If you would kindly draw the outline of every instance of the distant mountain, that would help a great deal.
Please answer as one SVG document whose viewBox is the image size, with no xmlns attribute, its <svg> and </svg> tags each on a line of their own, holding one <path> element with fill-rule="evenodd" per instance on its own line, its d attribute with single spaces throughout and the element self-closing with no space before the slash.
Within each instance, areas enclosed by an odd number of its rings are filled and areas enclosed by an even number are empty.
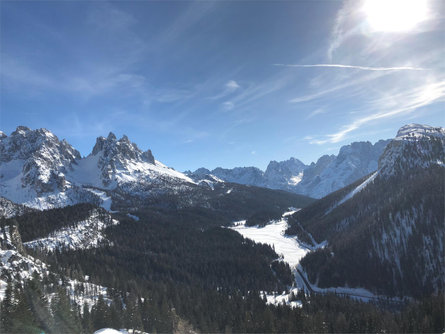
<svg viewBox="0 0 445 334">
<path fill-rule="evenodd" d="M 304 170 L 302 179 L 295 188 L 295 192 L 307 195 L 314 198 L 321 198 L 336 190 L 348 185 L 366 175 L 376 170 L 378 166 L 378 161 L 386 146 L 390 140 L 381 140 L 373 144 L 366 142 L 357 142 L 341 147 L 338 156 L 324 156 L 319 159 L 316 164 L 312 164 Z"/>
<path fill-rule="evenodd" d="M 197 182 L 211 175 L 215 176 L 223 181 L 289 191 L 294 193 L 306 195 L 313 198 L 320 198 L 353 182 L 377 169 L 378 160 L 390 140 L 381 140 L 374 144 L 367 142 L 356 142 L 342 147 L 338 155 L 324 155 L 316 162 L 308 166 L 295 158 L 279 162 L 271 161 L 264 172 L 255 167 L 238 167 L 231 169 L 224 169 L 219 167 L 211 171 L 204 168 L 198 169 L 194 172 L 187 171 L 186 174 Z"/>
<path fill-rule="evenodd" d="M 347 286 L 368 288 L 380 294 L 421 296 L 442 290 L 445 284 L 445 263 L 443 255 L 445 235 L 444 224 L 445 128 L 411 124 L 400 129 L 396 138 L 389 143 L 379 160 L 378 170 L 356 182 L 329 195 L 293 215 L 289 220 L 291 225 L 287 233 L 296 235 L 307 243 L 328 241 L 328 246 L 322 250 L 315 251 L 306 256 L 301 263 L 311 282 L 321 287 Z"/>
</svg>

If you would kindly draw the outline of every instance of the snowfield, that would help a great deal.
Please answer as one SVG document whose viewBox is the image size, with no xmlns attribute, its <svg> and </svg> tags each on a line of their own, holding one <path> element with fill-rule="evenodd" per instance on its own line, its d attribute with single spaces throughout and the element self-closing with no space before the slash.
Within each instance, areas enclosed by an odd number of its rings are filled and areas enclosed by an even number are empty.
<svg viewBox="0 0 445 334">
<path fill-rule="evenodd" d="M 306 274 L 303 269 L 299 264 L 302 258 L 309 252 L 318 248 L 324 248 L 327 244 L 325 241 L 312 247 L 300 242 L 296 237 L 284 235 L 288 225 L 286 218 L 300 209 L 297 209 L 283 213 L 281 220 L 272 222 L 264 227 L 254 226 L 250 227 L 245 225 L 245 220 L 236 222 L 229 228 L 258 243 L 267 244 L 274 248 L 276 253 L 282 256 L 283 261 L 287 262 L 291 268 L 295 279 L 295 287 L 285 292 L 276 292 L 272 294 L 261 293 L 261 297 L 265 297 L 268 304 L 278 305 L 283 303 L 292 307 L 301 307 L 300 301 L 290 301 L 291 292 L 295 295 L 302 289 L 322 293 L 336 293 L 342 295 L 346 295 L 351 298 L 367 302 L 374 301 L 378 299 L 386 299 L 386 296 L 378 296 L 367 290 L 362 288 L 336 287 L 324 288 L 320 288 L 312 284 L 307 285 L 308 279 Z M 359 191 L 376 176 L 374 174 L 355 190 Z M 399 299 L 393 298 L 394 301 L 400 301 Z"/>
<path fill-rule="evenodd" d="M 263 227 L 254 226 L 250 227 L 245 225 L 246 221 L 235 222 L 235 226 L 230 227 L 231 229 L 252 240 L 258 243 L 267 244 L 274 248 L 276 253 L 282 256 L 283 260 L 293 267 L 297 266 L 302 258 L 311 250 L 308 247 L 299 242 L 297 238 L 285 235 L 285 231 L 288 226 L 287 220 L 285 217 L 297 211 L 290 211 L 283 214 L 283 218 L 278 221 L 274 221 L 270 224 Z"/>
</svg>

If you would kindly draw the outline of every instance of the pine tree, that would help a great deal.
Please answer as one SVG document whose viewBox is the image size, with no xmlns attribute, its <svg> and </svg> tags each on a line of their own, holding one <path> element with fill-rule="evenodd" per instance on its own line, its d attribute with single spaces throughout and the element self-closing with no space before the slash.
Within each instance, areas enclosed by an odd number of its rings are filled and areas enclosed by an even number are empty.
<svg viewBox="0 0 445 334">
<path fill-rule="evenodd" d="M 59 289 L 52 304 L 52 308 L 54 320 L 52 331 L 56 333 L 77 333 L 81 332 L 81 329 L 79 323 L 76 318 L 75 312 L 71 309 L 68 297 L 65 290 Z"/>
<path fill-rule="evenodd" d="M 14 311 L 13 292 L 13 287 L 12 280 L 9 278 L 7 282 L 7 286 L 5 292 L 5 296 L 1 304 L 0 313 L 0 333 L 7 333 L 11 331 L 12 327 L 12 323 L 11 318 Z"/>
</svg>

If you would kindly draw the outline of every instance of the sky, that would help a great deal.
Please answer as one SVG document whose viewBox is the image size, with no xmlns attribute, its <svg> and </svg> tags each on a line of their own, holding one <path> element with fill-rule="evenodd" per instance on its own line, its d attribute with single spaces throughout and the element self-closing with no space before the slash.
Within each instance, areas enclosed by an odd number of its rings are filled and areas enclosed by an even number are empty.
<svg viewBox="0 0 445 334">
<path fill-rule="evenodd" d="M 214 167 L 256 166 L 264 170 L 270 160 L 284 160 L 295 157 L 308 164 L 325 154 L 337 154 L 340 147 L 355 141 L 375 141 L 394 137 L 401 126 L 411 123 L 445 126 L 445 2 L 440 0 L 271 1 L 247 1 L 0 1 L 0 130 L 9 135 L 19 125 L 50 130 L 60 138 L 64 138 L 85 156 L 90 153 L 98 136 L 107 136 L 110 130 L 119 137 L 125 134 L 143 150 L 151 149 L 156 159 L 180 171 Z"/>
</svg>

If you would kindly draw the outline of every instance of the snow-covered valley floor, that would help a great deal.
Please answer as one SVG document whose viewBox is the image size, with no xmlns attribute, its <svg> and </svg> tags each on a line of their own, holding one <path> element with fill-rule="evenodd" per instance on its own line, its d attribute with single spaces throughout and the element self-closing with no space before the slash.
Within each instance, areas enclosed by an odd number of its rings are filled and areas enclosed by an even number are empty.
<svg viewBox="0 0 445 334">
<path fill-rule="evenodd" d="M 323 289 L 309 283 L 306 274 L 299 264 L 302 258 L 309 252 L 318 248 L 326 247 L 327 242 L 325 241 L 312 247 L 300 242 L 296 237 L 284 235 L 288 226 L 287 217 L 297 211 L 290 211 L 283 214 L 279 221 L 272 221 L 267 225 L 262 227 L 258 226 L 246 226 L 246 220 L 236 222 L 229 228 L 258 243 L 267 244 L 274 248 L 276 253 L 282 257 L 283 261 L 287 262 L 291 268 L 295 278 L 295 287 L 289 287 L 289 292 L 278 292 L 270 295 L 263 293 L 269 304 L 279 304 L 284 303 L 292 307 L 299 306 L 299 303 L 289 301 L 289 297 L 292 291 L 295 294 L 301 289 L 309 290 L 320 293 L 335 293 L 348 296 L 352 298 L 368 302 L 380 299 L 388 300 L 387 296 L 378 296 L 367 290 L 362 288 L 336 287 L 325 288 Z M 393 298 L 393 302 L 400 302 L 401 299 Z"/>
<path fill-rule="evenodd" d="M 276 253 L 282 256 L 284 261 L 288 263 L 292 267 L 298 265 L 300 261 L 310 250 L 296 239 L 297 238 L 284 235 L 288 225 L 286 217 L 287 213 L 286 212 L 281 220 L 272 222 L 272 223 L 263 227 L 253 226 L 245 226 L 246 221 L 235 222 L 235 226 L 229 228 L 236 231 L 245 237 L 259 243 L 267 244 L 274 248 Z"/>
</svg>

